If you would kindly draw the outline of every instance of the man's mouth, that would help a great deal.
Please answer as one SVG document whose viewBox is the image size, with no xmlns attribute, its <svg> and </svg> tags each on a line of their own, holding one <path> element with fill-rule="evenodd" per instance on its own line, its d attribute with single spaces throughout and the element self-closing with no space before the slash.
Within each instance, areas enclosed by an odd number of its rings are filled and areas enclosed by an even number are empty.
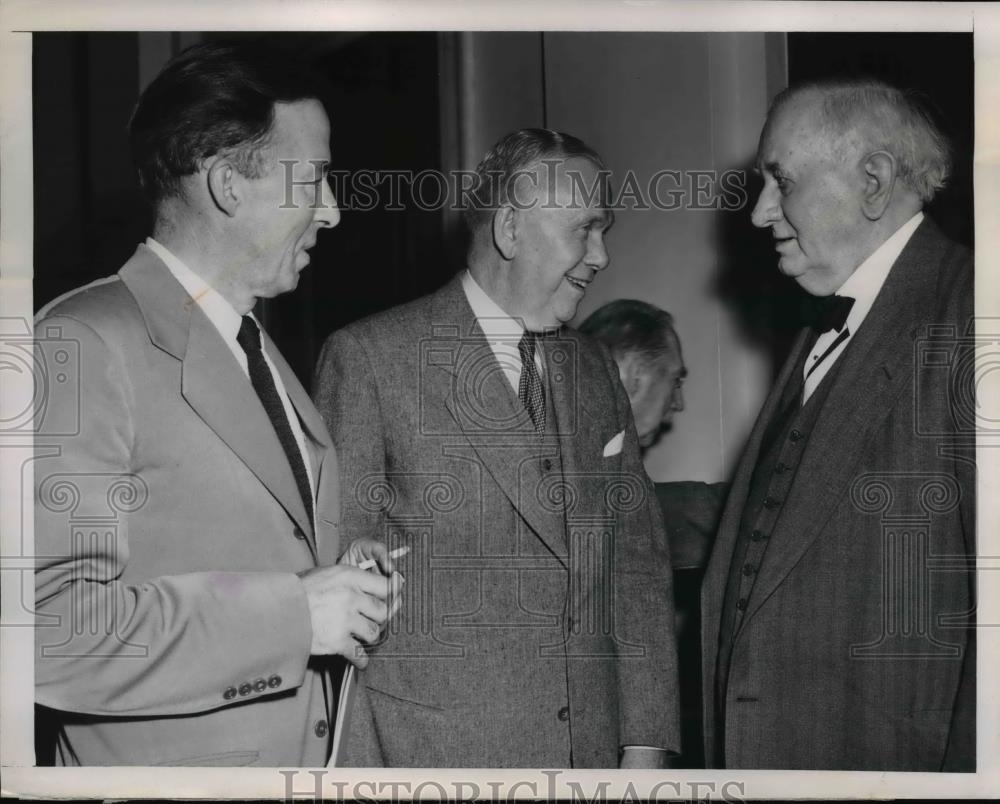
<svg viewBox="0 0 1000 804">
<path fill-rule="evenodd" d="M 565 278 L 569 283 L 582 292 L 585 292 L 588 286 L 593 280 L 592 278 L 588 279 L 583 279 L 567 275 Z"/>
<path fill-rule="evenodd" d="M 775 237 L 775 248 L 777 251 L 781 251 L 783 247 L 792 243 L 797 239 L 794 237 Z"/>
</svg>

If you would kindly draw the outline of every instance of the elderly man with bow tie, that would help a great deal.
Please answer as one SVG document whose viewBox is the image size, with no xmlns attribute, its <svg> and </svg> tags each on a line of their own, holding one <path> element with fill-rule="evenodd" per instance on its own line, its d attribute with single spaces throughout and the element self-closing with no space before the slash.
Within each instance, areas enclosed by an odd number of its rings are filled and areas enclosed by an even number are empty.
<svg viewBox="0 0 1000 804">
<path fill-rule="evenodd" d="M 975 505 L 974 436 L 961 423 L 971 414 L 972 394 L 968 342 L 973 316 L 973 266 L 970 251 L 949 241 L 922 211 L 949 175 L 948 145 L 913 96 L 877 82 L 837 82 L 793 88 L 775 98 L 760 140 L 756 165 L 765 182 L 751 217 L 755 225 L 772 231 L 780 269 L 812 296 L 812 324 L 802 331 L 762 410 L 735 476 L 703 587 L 703 659 L 707 758 L 711 767 L 936 771 L 974 769 L 975 653 L 969 618 L 974 605 Z M 951 571 L 940 571 L 941 556 L 949 556 Z"/>
</svg>

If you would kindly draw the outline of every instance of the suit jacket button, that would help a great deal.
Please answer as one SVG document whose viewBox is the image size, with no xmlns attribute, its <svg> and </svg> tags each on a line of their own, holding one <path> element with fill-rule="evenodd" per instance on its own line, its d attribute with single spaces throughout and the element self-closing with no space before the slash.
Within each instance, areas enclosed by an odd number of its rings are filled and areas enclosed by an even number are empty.
<svg viewBox="0 0 1000 804">
<path fill-rule="evenodd" d="M 267 682 L 267 686 L 273 689 L 279 687 L 283 681 L 279 675 L 273 675 L 268 678 Z"/>
<path fill-rule="evenodd" d="M 737 602 L 736 606 L 739 611 L 744 611 L 747 607 L 747 598 L 740 598 Z"/>
<path fill-rule="evenodd" d="M 236 687 L 229 687 L 224 691 L 223 695 L 225 700 L 230 700 L 236 697 L 238 693 Z"/>
<path fill-rule="evenodd" d="M 751 540 L 759 542 L 766 538 L 766 534 L 758 529 L 754 529 L 751 534 Z"/>
<path fill-rule="evenodd" d="M 325 737 L 328 733 L 328 725 L 326 720 L 320 719 L 322 720 L 317 721 L 314 728 L 314 732 L 317 737 L 321 738 Z"/>
<path fill-rule="evenodd" d="M 803 435 L 798 429 L 793 429 L 790 434 L 790 438 L 792 442 L 797 442 L 802 439 Z"/>
<path fill-rule="evenodd" d="M 775 466 L 774 471 L 778 474 L 784 473 L 789 467 L 783 462 L 779 462 Z"/>
<path fill-rule="evenodd" d="M 542 465 L 545 471 L 551 471 L 552 467 L 552 462 L 550 458 L 545 458 L 542 463 Z"/>
<path fill-rule="evenodd" d="M 777 500 L 769 496 L 766 496 L 763 502 L 764 507 L 768 509 L 774 509 L 781 503 Z"/>
<path fill-rule="evenodd" d="M 303 540 L 306 538 L 304 533 L 300 527 L 296 526 L 294 529 L 293 534 L 296 539 Z"/>
<path fill-rule="evenodd" d="M 744 566 L 742 571 L 745 576 L 749 576 L 754 574 L 754 566 L 750 563 L 746 563 Z"/>
<path fill-rule="evenodd" d="M 267 683 L 265 679 L 259 677 L 254 683 L 254 690 L 257 692 L 262 692 L 267 689 Z"/>
<path fill-rule="evenodd" d="M 564 706 L 558 710 L 557 716 L 560 721 L 568 721 L 569 717 L 569 706 Z"/>
<path fill-rule="evenodd" d="M 239 695 L 244 696 L 249 695 L 253 688 L 249 682 L 245 682 L 239 686 Z"/>
</svg>

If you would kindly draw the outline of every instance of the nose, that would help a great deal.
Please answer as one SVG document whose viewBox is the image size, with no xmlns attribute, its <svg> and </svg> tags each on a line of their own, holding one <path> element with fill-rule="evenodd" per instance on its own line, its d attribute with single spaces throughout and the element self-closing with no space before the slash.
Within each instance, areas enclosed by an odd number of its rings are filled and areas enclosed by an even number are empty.
<svg viewBox="0 0 1000 804">
<path fill-rule="evenodd" d="M 329 185 L 328 180 L 324 179 L 321 185 L 321 196 L 314 212 L 314 219 L 322 227 L 333 228 L 340 222 L 340 212 L 334 195 Z"/>
<path fill-rule="evenodd" d="M 778 191 L 775 184 L 768 182 L 761 191 L 756 204 L 752 212 L 751 218 L 753 225 L 759 228 L 765 228 L 774 224 L 781 218 L 781 214 Z"/>
<path fill-rule="evenodd" d="M 604 243 L 603 232 L 595 231 L 591 233 L 588 250 L 585 259 L 585 263 L 590 267 L 596 271 L 600 271 L 607 267 L 610 261 L 608 252 Z"/>
</svg>

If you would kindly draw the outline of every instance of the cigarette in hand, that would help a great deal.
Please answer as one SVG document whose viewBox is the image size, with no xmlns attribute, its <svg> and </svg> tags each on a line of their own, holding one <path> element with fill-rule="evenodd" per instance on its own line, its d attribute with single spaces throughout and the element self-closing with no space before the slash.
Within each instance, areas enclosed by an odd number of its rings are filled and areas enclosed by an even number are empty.
<svg viewBox="0 0 1000 804">
<path fill-rule="evenodd" d="M 407 554 L 410 550 L 409 546 L 404 546 L 389 552 L 389 559 L 396 559 Z M 358 565 L 358 569 L 366 570 L 371 569 L 376 567 L 377 563 L 376 559 L 367 559 Z M 401 604 L 401 599 L 393 595 L 389 617 L 391 619 Z M 394 575 L 399 575 L 401 583 L 405 580 L 400 573 L 394 571 Z"/>
<path fill-rule="evenodd" d="M 389 552 L 389 559 L 395 559 L 401 557 L 407 554 L 410 550 L 409 546 L 404 546 Z M 377 565 L 377 561 L 375 559 L 369 558 L 359 564 L 357 568 L 360 569 L 365 570 L 373 568 Z"/>
</svg>

